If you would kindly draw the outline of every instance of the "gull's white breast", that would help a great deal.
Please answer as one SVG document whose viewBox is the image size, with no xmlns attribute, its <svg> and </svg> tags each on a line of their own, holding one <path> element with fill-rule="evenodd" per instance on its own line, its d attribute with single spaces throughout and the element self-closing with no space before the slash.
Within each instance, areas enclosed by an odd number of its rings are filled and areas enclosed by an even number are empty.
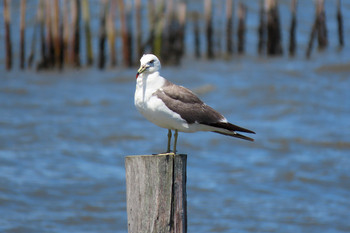
<svg viewBox="0 0 350 233">
<path fill-rule="evenodd" d="M 184 132 L 190 132 L 192 131 L 186 121 L 182 119 L 180 115 L 172 111 L 154 94 L 157 90 L 161 90 L 161 87 L 165 84 L 166 80 L 162 77 L 157 72 L 153 74 L 141 74 L 137 79 L 135 95 L 134 101 L 136 107 L 141 114 L 148 120 L 160 127 L 171 129 L 177 129 Z M 143 75 L 149 75 L 146 77 Z"/>
</svg>

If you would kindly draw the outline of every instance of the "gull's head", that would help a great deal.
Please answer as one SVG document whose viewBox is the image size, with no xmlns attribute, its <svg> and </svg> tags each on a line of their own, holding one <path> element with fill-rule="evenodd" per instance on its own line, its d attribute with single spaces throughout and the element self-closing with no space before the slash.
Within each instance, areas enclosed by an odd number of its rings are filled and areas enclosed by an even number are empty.
<svg viewBox="0 0 350 233">
<path fill-rule="evenodd" d="M 145 73 L 151 73 L 159 71 L 161 67 L 160 61 L 159 60 L 155 55 L 151 54 L 146 54 L 141 57 L 140 62 L 141 64 L 136 75 L 136 79 L 140 74 Z"/>
</svg>

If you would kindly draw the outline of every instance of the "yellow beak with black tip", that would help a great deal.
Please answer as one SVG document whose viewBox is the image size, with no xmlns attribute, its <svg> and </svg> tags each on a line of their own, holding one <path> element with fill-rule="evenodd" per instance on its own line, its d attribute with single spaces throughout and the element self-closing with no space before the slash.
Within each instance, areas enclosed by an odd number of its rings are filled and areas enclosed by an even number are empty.
<svg viewBox="0 0 350 233">
<path fill-rule="evenodd" d="M 144 65 L 142 65 L 138 70 L 137 75 L 136 73 L 136 78 L 142 73 L 150 66 L 146 64 Z"/>
</svg>

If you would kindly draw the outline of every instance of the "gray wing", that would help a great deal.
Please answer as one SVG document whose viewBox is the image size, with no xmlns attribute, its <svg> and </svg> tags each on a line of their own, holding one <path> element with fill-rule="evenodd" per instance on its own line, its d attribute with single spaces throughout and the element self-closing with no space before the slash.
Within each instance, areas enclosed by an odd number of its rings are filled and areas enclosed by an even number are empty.
<svg viewBox="0 0 350 233">
<path fill-rule="evenodd" d="M 166 86 L 159 90 L 154 93 L 157 97 L 161 99 L 169 109 L 173 111 L 178 113 L 187 123 L 191 124 L 196 122 L 202 124 L 208 124 L 215 123 L 220 121 L 225 118 L 219 113 L 201 101 L 193 92 L 186 88 L 181 86 L 178 86 L 170 82 L 168 82 Z"/>
</svg>

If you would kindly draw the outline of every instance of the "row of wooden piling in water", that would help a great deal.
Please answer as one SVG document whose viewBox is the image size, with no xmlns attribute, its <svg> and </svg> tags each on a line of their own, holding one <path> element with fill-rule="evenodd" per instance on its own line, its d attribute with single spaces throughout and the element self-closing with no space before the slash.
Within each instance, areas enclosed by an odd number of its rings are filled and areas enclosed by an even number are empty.
<svg viewBox="0 0 350 233">
<path fill-rule="evenodd" d="M 225 34 L 216 35 L 214 31 L 215 26 L 213 18 L 213 0 L 204 0 L 204 12 L 187 12 L 187 0 L 150 0 L 146 1 L 135 0 L 132 6 L 131 1 L 117 0 L 101 0 L 99 6 L 100 11 L 98 35 L 98 46 L 93 46 L 93 34 L 91 26 L 90 5 L 89 0 L 38 0 L 37 7 L 36 19 L 30 45 L 30 54 L 26 56 L 26 19 L 26 0 L 20 0 L 20 30 L 19 63 L 21 69 L 35 67 L 41 69 L 63 68 L 64 66 L 79 67 L 83 65 L 90 66 L 96 63 L 101 70 L 108 64 L 112 67 L 119 65 L 129 67 L 137 63 L 144 52 L 151 52 L 160 57 L 164 64 L 178 64 L 185 53 L 185 27 L 191 19 L 192 30 L 188 30 L 187 33 L 193 33 L 194 56 L 198 58 L 203 57 L 210 59 L 224 55 L 243 54 L 245 49 L 247 6 L 245 1 L 226 0 L 221 0 L 225 5 Z M 257 54 L 262 55 L 274 56 L 283 54 L 280 20 L 278 6 L 278 0 L 260 0 Z M 311 29 L 309 41 L 305 55 L 310 57 L 315 39 L 317 39 L 319 49 L 327 48 L 328 40 L 324 0 L 315 0 L 315 20 Z M 11 38 L 11 24 L 10 9 L 11 0 L 3 0 L 3 12 L 5 27 L 5 51 L 6 69 L 10 70 L 13 66 L 13 42 Z M 291 0 L 291 17 L 288 52 L 290 56 L 294 56 L 297 46 L 296 35 L 297 19 L 296 15 L 298 0 Z M 337 0 L 337 14 L 339 47 L 344 45 L 343 23 L 341 8 L 341 1 Z M 214 40 L 216 36 L 225 36 L 226 45 L 224 49 L 215 47 Z M 201 19 L 204 19 L 205 35 L 201 37 Z M 202 38 L 205 38 L 206 48 L 204 53 L 201 49 Z M 147 20 L 143 17 L 145 8 L 147 8 Z M 237 17 L 234 17 L 234 11 L 237 7 Z M 116 21 L 120 26 L 117 31 Z M 118 39 L 121 45 L 117 46 Z M 238 21 L 235 26 L 234 19 Z M 85 44 L 85 49 L 80 45 Z M 83 53 L 85 58 L 81 59 Z M 39 44 L 39 49 L 35 48 Z"/>
</svg>

